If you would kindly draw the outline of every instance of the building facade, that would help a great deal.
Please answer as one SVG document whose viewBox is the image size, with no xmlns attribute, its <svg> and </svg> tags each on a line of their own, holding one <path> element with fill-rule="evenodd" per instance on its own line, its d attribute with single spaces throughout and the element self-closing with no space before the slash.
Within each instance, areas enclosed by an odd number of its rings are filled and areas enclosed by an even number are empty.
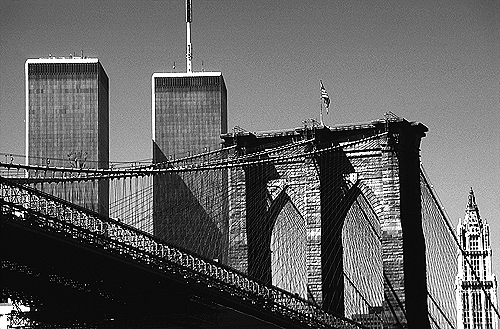
<svg viewBox="0 0 500 329">
<path fill-rule="evenodd" d="M 220 72 L 197 72 L 195 73 L 154 73 L 152 79 L 152 116 L 153 154 L 154 162 L 160 162 L 168 159 L 179 158 L 206 151 L 220 148 L 221 142 L 220 135 L 227 132 L 227 92 L 223 77 Z"/>
<path fill-rule="evenodd" d="M 154 73 L 152 77 L 152 121 L 153 163 L 161 163 L 167 161 L 183 161 L 178 159 L 191 157 L 192 161 L 197 161 L 196 155 L 220 149 L 222 141 L 220 135 L 227 133 L 227 91 L 221 72 L 188 72 L 186 73 Z M 211 210 L 211 207 L 219 206 L 226 201 L 222 194 L 217 206 L 205 203 L 206 195 L 215 186 L 227 189 L 227 179 L 225 173 L 221 171 L 207 179 L 199 180 L 196 173 L 155 175 L 153 179 L 153 234 L 171 243 L 210 258 L 224 262 L 227 257 L 227 218 Z"/>
<path fill-rule="evenodd" d="M 470 189 L 464 220 L 460 219 L 457 228 L 457 237 L 460 244 L 460 248 L 458 256 L 458 273 L 456 279 L 457 323 L 457 329 L 498 329 L 497 302 L 497 283 L 495 275 L 492 272 L 492 252 L 490 244 L 490 234 L 489 225 L 486 220 L 480 217 L 473 190 Z"/>
<path fill-rule="evenodd" d="M 108 78 L 100 62 L 95 58 L 77 57 L 63 58 L 49 57 L 51 58 L 28 59 L 25 64 L 26 102 L 26 164 L 78 168 L 108 168 L 109 156 L 109 95 Z M 109 207 L 109 190 L 107 182 L 102 181 L 97 183 L 88 182 L 63 185 L 43 186 L 45 191 L 72 202 L 107 215 Z"/>
</svg>

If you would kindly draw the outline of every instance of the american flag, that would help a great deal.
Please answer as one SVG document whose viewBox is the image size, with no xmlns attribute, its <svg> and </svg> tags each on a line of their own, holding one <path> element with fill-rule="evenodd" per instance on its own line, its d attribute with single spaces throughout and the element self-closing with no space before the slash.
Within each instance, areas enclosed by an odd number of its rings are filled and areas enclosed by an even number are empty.
<svg viewBox="0 0 500 329">
<path fill-rule="evenodd" d="M 320 79 L 321 97 L 326 106 L 327 114 L 328 114 L 329 105 L 330 103 L 330 99 L 328 94 L 321 80 Z"/>
</svg>

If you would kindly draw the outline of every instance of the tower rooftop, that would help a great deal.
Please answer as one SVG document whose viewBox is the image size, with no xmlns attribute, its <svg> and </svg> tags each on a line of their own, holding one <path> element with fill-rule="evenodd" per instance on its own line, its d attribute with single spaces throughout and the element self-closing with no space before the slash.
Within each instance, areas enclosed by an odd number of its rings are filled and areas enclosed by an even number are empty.
<svg viewBox="0 0 500 329">
<path fill-rule="evenodd" d="M 29 59 L 26 60 L 26 64 L 47 63 L 95 63 L 99 62 L 98 58 L 80 57 L 71 56 L 69 57 L 49 57 L 45 58 Z"/>
<path fill-rule="evenodd" d="M 385 114 L 383 118 L 367 122 L 346 124 L 338 124 L 330 126 L 321 126 L 317 121 L 310 119 L 314 122 L 312 125 L 305 120 L 302 127 L 265 131 L 250 132 L 240 128 L 221 136 L 225 141 L 225 145 L 233 145 L 237 137 L 241 139 L 242 136 L 249 136 L 258 140 L 284 139 L 285 140 L 303 136 L 308 134 L 311 129 L 316 131 L 316 136 L 319 137 L 320 135 L 329 139 L 335 139 L 337 142 L 348 141 L 356 138 L 373 136 L 387 130 L 389 124 L 393 127 L 399 125 L 403 125 L 409 127 L 422 137 L 424 137 L 428 129 L 425 125 L 419 122 L 413 122 L 396 116 L 390 112 Z"/>
<path fill-rule="evenodd" d="M 153 73 L 153 78 L 158 77 L 207 77 L 205 76 L 211 77 L 218 76 L 222 76 L 222 72 L 206 72 L 202 71 L 204 72 L 186 72 L 158 73 Z"/>
</svg>

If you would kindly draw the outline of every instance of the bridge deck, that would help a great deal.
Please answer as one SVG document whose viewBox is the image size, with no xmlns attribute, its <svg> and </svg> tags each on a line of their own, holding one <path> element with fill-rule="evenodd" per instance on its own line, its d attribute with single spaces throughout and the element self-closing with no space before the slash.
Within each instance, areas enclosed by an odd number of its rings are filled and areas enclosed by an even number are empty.
<svg viewBox="0 0 500 329">
<path fill-rule="evenodd" d="M 35 228 L 10 221 L 2 220 L 0 244 L 2 264 L 1 274 L 3 283 L 9 282 L 9 289 L 35 296 L 39 308 L 31 314 L 33 320 L 48 323 L 80 322 L 101 327 L 120 327 L 155 326 L 160 325 L 164 328 L 178 328 L 194 326 L 200 328 L 235 328 L 239 326 L 249 326 L 259 328 L 293 328 L 295 324 L 283 322 L 281 326 L 254 317 L 251 310 L 246 314 L 216 302 L 218 297 L 198 286 L 194 287 L 186 281 L 179 280 L 175 275 L 169 275 L 144 266 L 125 257 L 100 250 L 88 245 L 71 241 Z"/>
</svg>

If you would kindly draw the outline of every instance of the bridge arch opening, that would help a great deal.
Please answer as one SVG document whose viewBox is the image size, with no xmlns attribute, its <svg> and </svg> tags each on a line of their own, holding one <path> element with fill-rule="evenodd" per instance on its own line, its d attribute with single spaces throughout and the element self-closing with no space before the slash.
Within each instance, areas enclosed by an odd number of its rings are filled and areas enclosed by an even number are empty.
<svg viewBox="0 0 500 329">
<path fill-rule="evenodd" d="M 278 214 L 273 227 L 271 235 L 271 268 L 272 284 L 278 287 L 295 294 L 307 300 L 307 245 L 306 224 L 304 219 L 287 195 L 286 201 Z"/>
</svg>

